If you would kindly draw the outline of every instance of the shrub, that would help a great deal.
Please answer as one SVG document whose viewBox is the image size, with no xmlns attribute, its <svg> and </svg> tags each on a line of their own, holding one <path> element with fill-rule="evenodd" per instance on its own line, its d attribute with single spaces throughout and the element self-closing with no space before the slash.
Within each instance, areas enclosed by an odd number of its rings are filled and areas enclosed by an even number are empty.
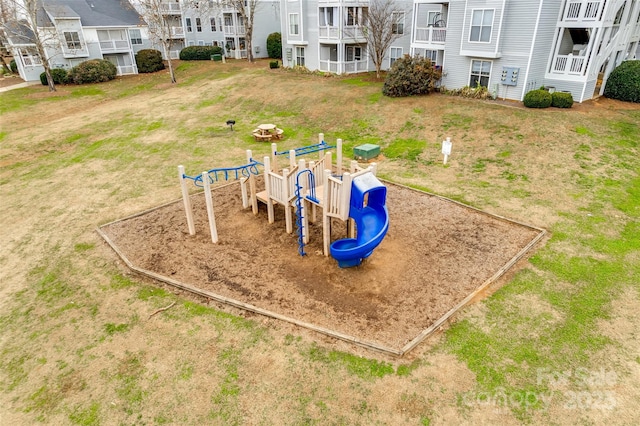
<svg viewBox="0 0 640 426">
<path fill-rule="evenodd" d="M 640 103 L 640 60 L 624 61 L 616 68 L 610 74 L 607 81 L 604 92 L 604 96 L 609 98 L 631 102 Z"/>
<path fill-rule="evenodd" d="M 468 98 L 479 99 L 483 100 L 494 99 L 492 94 L 487 87 L 482 86 L 478 86 L 474 88 L 469 86 L 465 86 L 458 89 L 450 89 L 452 90 L 444 89 L 440 89 L 444 93 L 453 96 L 458 96 Z"/>
<path fill-rule="evenodd" d="M 76 84 L 80 84 L 104 82 L 114 79 L 117 73 L 117 69 L 116 66 L 107 60 L 95 59 L 83 62 L 70 70 L 68 74 L 68 81 Z"/>
<path fill-rule="evenodd" d="M 554 92 L 552 95 L 552 101 L 551 106 L 561 108 L 571 108 L 574 102 L 572 96 L 571 92 Z"/>
<path fill-rule="evenodd" d="M 58 68 L 50 70 L 51 74 L 54 84 L 63 84 L 67 82 L 67 77 L 68 73 L 65 69 Z M 48 85 L 48 80 L 45 72 L 40 74 L 40 80 L 43 85 Z"/>
<path fill-rule="evenodd" d="M 189 46 L 181 49 L 179 56 L 180 60 L 210 60 L 212 55 L 217 54 L 222 54 L 222 49 L 218 46 Z"/>
<path fill-rule="evenodd" d="M 17 73 L 18 71 L 16 62 L 13 58 L 10 62 L 10 68 L 13 73 Z"/>
<path fill-rule="evenodd" d="M 382 91 L 385 96 L 396 97 L 418 95 L 426 94 L 433 91 L 436 83 L 441 77 L 442 73 L 440 69 L 436 69 L 429 59 L 418 56 L 412 57 L 406 54 L 404 57 L 396 60 L 386 76 Z"/>
<path fill-rule="evenodd" d="M 282 50 L 281 33 L 275 32 L 268 35 L 266 43 L 267 43 L 267 51 L 269 58 L 278 59 L 282 59 Z"/>
<path fill-rule="evenodd" d="M 548 91 L 541 89 L 536 89 L 528 92 L 524 97 L 523 101 L 525 106 L 531 108 L 546 108 L 552 105 L 552 95 Z"/>
<path fill-rule="evenodd" d="M 276 61 L 270 61 L 269 63 L 270 69 L 275 69 L 279 68 L 279 63 L 276 59 Z"/>
<path fill-rule="evenodd" d="M 137 67 L 139 73 L 151 73 L 159 71 L 165 68 L 161 53 L 157 50 L 153 49 L 143 49 L 138 52 L 135 56 L 136 63 Z"/>
</svg>

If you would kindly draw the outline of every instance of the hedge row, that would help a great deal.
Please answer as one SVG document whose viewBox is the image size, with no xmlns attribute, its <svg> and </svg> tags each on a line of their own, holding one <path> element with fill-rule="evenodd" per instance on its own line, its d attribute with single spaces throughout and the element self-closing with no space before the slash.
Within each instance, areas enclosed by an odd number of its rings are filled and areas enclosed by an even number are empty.
<svg viewBox="0 0 640 426">
<path fill-rule="evenodd" d="M 52 69 L 51 74 L 54 84 L 82 84 L 104 82 L 115 79 L 117 72 L 117 67 L 108 60 L 98 59 L 93 59 L 81 63 L 68 72 L 63 69 Z M 44 71 L 40 76 L 41 83 L 47 86 L 48 80 Z"/>
<path fill-rule="evenodd" d="M 561 108 L 570 108 L 573 104 L 573 99 L 571 93 L 567 92 L 554 92 L 553 94 L 544 89 L 538 89 L 527 92 L 523 100 L 524 106 L 531 108 L 547 108 L 551 106 Z"/>
</svg>

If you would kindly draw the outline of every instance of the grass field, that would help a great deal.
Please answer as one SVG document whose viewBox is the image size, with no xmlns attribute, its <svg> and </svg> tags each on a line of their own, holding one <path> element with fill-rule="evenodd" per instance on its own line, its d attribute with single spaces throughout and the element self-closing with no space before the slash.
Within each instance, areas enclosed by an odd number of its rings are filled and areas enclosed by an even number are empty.
<svg viewBox="0 0 640 426">
<path fill-rule="evenodd" d="M 0 93 L 0 425 L 62 424 L 83 425 L 142 424 L 350 424 L 639 424 L 637 401 L 640 397 L 640 148 L 640 106 L 603 99 L 565 109 L 530 110 L 502 102 L 486 102 L 436 95 L 402 100 L 381 97 L 381 84 L 364 77 L 339 78 L 268 69 L 268 63 L 180 63 L 175 86 L 166 73 L 129 77 L 93 86 L 61 86 L 55 95 L 38 86 Z M 286 131 L 279 150 L 314 143 L 322 131 L 327 141 L 343 138 L 346 152 L 363 143 L 377 143 L 383 148 L 378 173 L 386 179 L 426 190 L 549 230 L 551 235 L 532 257 L 492 289 L 491 294 L 466 308 L 443 331 L 403 359 L 388 358 L 284 324 L 177 293 L 131 275 L 95 232 L 95 226 L 180 198 L 176 165 L 194 172 L 241 162 L 248 148 L 259 158 L 270 149 L 252 138 L 251 131 L 262 122 L 273 122 Z M 451 136 L 454 149 L 447 165 L 442 165 L 441 142 Z M 232 133 L 225 123 L 228 118 L 237 122 Z M 169 310 L 150 315 L 176 301 Z"/>
</svg>

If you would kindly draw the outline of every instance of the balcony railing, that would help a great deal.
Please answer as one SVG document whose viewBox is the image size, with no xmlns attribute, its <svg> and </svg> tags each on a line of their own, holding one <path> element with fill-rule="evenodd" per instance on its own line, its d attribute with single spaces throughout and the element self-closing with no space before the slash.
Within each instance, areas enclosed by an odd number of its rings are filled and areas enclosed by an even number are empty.
<svg viewBox="0 0 640 426">
<path fill-rule="evenodd" d="M 324 39 L 339 39 L 339 27 L 335 26 L 320 26 L 319 29 L 319 38 Z"/>
<path fill-rule="evenodd" d="M 319 62 L 319 71 L 334 73 L 334 74 L 343 73 L 347 74 L 364 72 L 368 71 L 368 61 L 366 60 L 347 61 L 341 62 L 339 61 L 321 60 Z"/>
<path fill-rule="evenodd" d="M 22 56 L 22 60 L 24 65 L 27 66 L 35 66 L 42 65 L 41 57 L 37 56 Z"/>
<path fill-rule="evenodd" d="M 568 55 L 556 55 L 553 62 L 552 73 L 557 74 L 561 74 L 577 76 L 583 76 L 585 72 L 586 66 L 586 56 L 575 56 L 570 54 Z"/>
<path fill-rule="evenodd" d="M 339 67 L 339 62 L 335 61 L 323 60 L 325 61 L 321 60 L 319 62 L 319 67 L 320 71 L 333 73 L 337 75 Z"/>
<path fill-rule="evenodd" d="M 601 13 L 604 5 L 604 1 L 582 0 L 568 0 L 563 18 L 564 21 L 598 21 L 601 17 Z"/>
<path fill-rule="evenodd" d="M 180 38 L 184 38 L 184 27 L 179 26 L 177 27 L 171 27 L 171 36 L 175 38 L 177 37 Z"/>
<path fill-rule="evenodd" d="M 117 74 L 119 75 L 136 74 L 136 68 L 133 64 L 128 66 L 117 66 Z"/>
<path fill-rule="evenodd" d="M 368 71 L 368 61 L 366 60 L 358 60 L 354 61 L 344 62 L 344 72 L 348 74 L 351 73 L 355 73 L 364 72 Z"/>
<path fill-rule="evenodd" d="M 129 44 L 128 40 L 109 40 L 107 41 L 101 41 L 99 42 L 102 53 L 120 52 L 129 50 Z"/>
<path fill-rule="evenodd" d="M 343 34 L 343 38 L 350 39 L 364 39 L 364 27 L 358 25 L 354 26 L 352 25 L 350 26 L 348 25 L 344 27 Z"/>
<path fill-rule="evenodd" d="M 432 44 L 444 44 L 446 40 L 446 35 L 447 29 L 445 28 L 427 27 L 429 28 L 415 28 L 415 42 L 427 43 Z"/>
<path fill-rule="evenodd" d="M 66 58 L 84 57 L 88 57 L 89 55 L 88 50 L 85 45 L 78 48 L 71 49 L 69 48 L 65 45 L 64 47 L 63 45 L 63 56 Z"/>
<path fill-rule="evenodd" d="M 240 26 L 226 25 L 222 28 L 224 28 L 224 34 L 227 35 L 245 35 L 246 33 L 245 26 Z"/>
<path fill-rule="evenodd" d="M 170 3 L 166 2 L 168 3 L 161 3 L 160 7 L 161 13 L 166 14 L 181 14 L 181 5 L 178 3 Z"/>
<path fill-rule="evenodd" d="M 170 59 L 179 59 L 180 50 L 173 50 L 169 52 L 169 55 Z"/>
</svg>

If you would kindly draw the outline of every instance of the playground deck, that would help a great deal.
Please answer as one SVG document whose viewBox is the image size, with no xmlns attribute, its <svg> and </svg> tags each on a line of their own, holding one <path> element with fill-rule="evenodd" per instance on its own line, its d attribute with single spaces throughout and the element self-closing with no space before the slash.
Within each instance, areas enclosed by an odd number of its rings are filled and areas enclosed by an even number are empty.
<svg viewBox="0 0 640 426">
<path fill-rule="evenodd" d="M 543 230 L 488 214 L 443 198 L 387 183 L 390 226 L 387 236 L 369 259 L 357 268 L 340 269 L 334 259 L 322 254 L 322 232 L 317 225 L 311 225 L 307 256 L 298 256 L 295 234 L 286 234 L 284 224 L 284 207 L 275 210 L 275 224 L 266 223 L 267 209 L 261 202 L 257 218 L 250 209 L 242 210 L 239 183 L 214 188 L 213 195 L 220 242 L 213 245 L 207 233 L 207 217 L 203 193 L 191 195 L 195 216 L 196 235 L 188 235 L 182 202 L 178 201 L 101 227 L 100 232 L 133 270 L 230 307 L 247 310 L 302 326 L 332 337 L 391 354 L 403 355 L 436 330 L 459 309 L 485 288 L 495 282 L 531 249 L 544 234 Z M 346 237 L 344 222 L 333 219 L 332 241 Z"/>
</svg>

